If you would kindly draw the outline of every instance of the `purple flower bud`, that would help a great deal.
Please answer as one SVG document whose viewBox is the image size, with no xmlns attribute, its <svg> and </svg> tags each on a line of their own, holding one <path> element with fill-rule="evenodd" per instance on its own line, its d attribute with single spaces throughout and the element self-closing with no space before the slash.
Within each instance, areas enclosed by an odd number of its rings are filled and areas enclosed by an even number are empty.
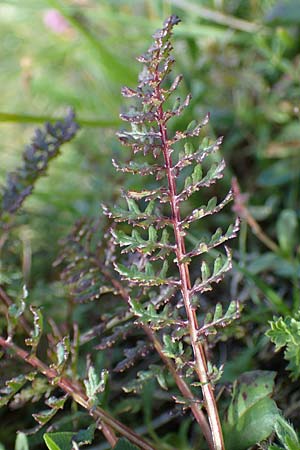
<svg viewBox="0 0 300 450">
<path fill-rule="evenodd" d="M 46 27 L 50 29 L 52 31 L 58 34 L 62 34 L 67 32 L 71 29 L 70 28 L 69 24 L 65 19 L 60 13 L 60 12 L 54 9 L 50 9 L 45 12 L 43 17 L 43 21 Z"/>
</svg>

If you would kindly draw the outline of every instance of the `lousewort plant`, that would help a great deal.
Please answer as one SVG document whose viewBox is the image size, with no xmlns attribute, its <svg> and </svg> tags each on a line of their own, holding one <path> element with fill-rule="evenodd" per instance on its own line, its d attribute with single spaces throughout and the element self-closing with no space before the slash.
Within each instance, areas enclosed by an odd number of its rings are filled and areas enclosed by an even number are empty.
<svg viewBox="0 0 300 450">
<path fill-rule="evenodd" d="M 173 118 L 180 115 L 189 104 L 191 98 L 189 94 L 182 103 L 178 97 L 172 107 L 172 97 L 182 79 L 179 74 L 171 84 L 169 76 L 174 62 L 170 40 L 173 28 L 181 20 L 176 16 L 171 16 L 165 22 L 163 28 L 154 34 L 154 43 L 145 54 L 138 58 L 143 65 L 137 89 L 123 88 L 122 95 L 134 100 L 128 113 L 121 115 L 122 119 L 131 124 L 131 130 L 119 132 L 120 142 L 132 150 L 132 158 L 128 164 L 113 163 L 117 170 L 145 177 L 149 186 L 140 191 L 132 190 L 124 192 L 127 208 L 118 207 L 106 212 L 115 221 L 130 224 L 131 231 L 115 228 L 112 232 L 114 241 L 128 257 L 124 263 L 115 262 L 115 269 L 131 288 L 129 301 L 131 310 L 137 318 L 137 322 L 162 335 L 164 346 L 162 351 L 165 356 L 174 360 L 177 374 L 176 381 L 185 398 L 184 402 L 190 407 L 212 449 L 224 449 L 222 433 L 214 392 L 214 382 L 220 375 L 220 371 L 207 358 L 205 350 L 206 336 L 229 323 L 238 316 L 238 304 L 232 301 L 224 314 L 221 305 L 217 305 L 213 315 L 208 314 L 201 324 L 198 314 L 201 309 L 201 294 L 212 289 L 212 283 L 218 283 L 231 267 L 231 252 L 225 245 L 225 253 L 214 257 L 208 256 L 209 251 L 235 237 L 238 230 L 238 221 L 224 232 L 220 228 L 208 239 L 200 239 L 196 246 L 191 246 L 186 237 L 197 221 L 219 212 L 233 197 L 230 191 L 219 204 L 214 196 L 207 203 L 187 213 L 186 203 L 191 197 L 214 184 L 222 175 L 225 165 L 224 160 L 214 157 L 223 139 L 211 143 L 205 137 L 200 144 L 196 142 L 208 120 L 207 115 L 201 123 L 193 122 L 183 131 L 177 131 L 171 136 L 168 131 L 168 122 Z M 181 385 L 182 379 L 201 387 L 203 400 L 192 398 Z M 202 405 L 206 411 L 209 424 L 202 410 Z"/>
<path fill-rule="evenodd" d="M 110 377 L 130 369 L 138 360 L 152 354 L 146 371 L 138 371 L 136 379 L 119 383 L 126 392 L 139 392 L 142 385 L 155 378 L 165 391 L 175 382 L 180 393 L 174 400 L 184 408 L 191 411 L 211 450 L 224 450 L 224 442 L 215 395 L 215 386 L 222 373 L 222 368 L 214 365 L 208 349 L 208 339 L 239 316 L 239 304 L 232 300 L 225 312 L 219 302 L 209 309 L 203 295 L 231 269 L 231 253 L 228 247 L 219 252 L 218 248 L 237 235 L 238 220 L 225 231 L 218 228 L 214 233 L 196 238 L 199 222 L 223 209 L 233 199 L 231 191 L 218 201 L 215 197 L 207 198 L 206 190 L 221 178 L 225 167 L 224 160 L 217 155 L 222 138 L 212 142 L 203 136 L 203 127 L 208 123 L 208 115 L 201 123 L 193 122 L 183 131 L 170 132 L 169 122 L 184 113 L 191 99 L 189 94 L 183 102 L 175 94 L 183 77 L 169 78 L 173 63 L 171 39 L 173 27 L 180 21 L 176 15 L 165 20 L 163 28 L 154 34 L 154 43 L 139 60 L 143 65 L 137 89 L 123 88 L 123 95 L 131 100 L 130 110 L 121 117 L 131 125 L 131 130 L 119 132 L 119 139 L 130 151 L 129 162 L 112 161 L 118 171 L 137 175 L 136 185 L 144 187 L 125 191 L 123 205 L 111 208 L 103 206 L 111 232 L 107 237 L 107 248 L 98 240 L 97 223 L 81 219 L 66 239 L 56 265 L 65 264 L 60 277 L 68 288 L 73 304 L 96 301 L 104 294 L 113 299 L 96 325 L 80 334 L 77 323 L 72 324 L 71 339 L 66 332 L 66 323 L 61 329 L 52 321 L 45 321 L 40 309 L 31 305 L 30 310 L 33 317 L 33 329 L 29 321 L 27 292 L 13 300 L 7 292 L 5 279 L 1 280 L 0 295 L 8 322 L 6 337 L 0 335 L 0 344 L 8 361 L 13 354 L 33 369 L 7 381 L 0 398 L 0 407 L 12 403 L 14 407 L 21 407 L 28 399 L 28 393 L 38 399 L 45 396 L 48 409 L 33 416 L 39 424 L 34 433 L 47 424 L 67 404 L 69 398 L 88 412 L 85 422 L 92 421 L 88 428 L 77 433 L 71 432 L 45 433 L 44 438 L 48 448 L 71 449 L 92 442 L 95 430 L 99 428 L 112 448 L 153 450 L 159 447 L 116 419 L 108 409 L 108 389 Z M 64 121 L 37 132 L 31 146 L 25 150 L 23 166 L 10 175 L 2 193 L 1 226 L 4 232 L 1 243 L 3 249 L 15 224 L 14 219 L 25 199 L 32 192 L 36 179 L 45 173 L 50 160 L 59 154 L 60 146 L 75 136 L 78 126 L 71 112 Z M 269 436 L 272 430 L 272 422 L 277 413 L 276 405 L 269 397 L 273 388 L 274 373 L 261 374 L 254 372 L 241 379 L 235 388 L 235 395 L 223 420 L 232 449 L 242 449 Z M 99 340 L 92 350 L 96 353 L 111 347 L 120 340 L 134 342 L 134 347 L 124 349 L 125 359 L 119 361 L 110 374 L 106 368 L 98 372 L 92 363 L 89 349 L 86 375 L 79 374 L 78 359 L 84 352 L 83 346 L 94 339 Z M 257 406 L 257 399 L 264 401 L 265 415 L 272 410 L 267 427 L 257 434 L 244 420 L 245 411 Z M 27 334 L 27 351 L 18 345 L 20 328 Z M 42 349 L 40 344 L 44 326 L 49 330 L 44 334 Z M 190 205 L 195 202 L 200 205 L 193 210 Z M 156 364 L 158 355 L 163 365 Z M 48 341 L 47 356 L 43 352 Z"/>
</svg>

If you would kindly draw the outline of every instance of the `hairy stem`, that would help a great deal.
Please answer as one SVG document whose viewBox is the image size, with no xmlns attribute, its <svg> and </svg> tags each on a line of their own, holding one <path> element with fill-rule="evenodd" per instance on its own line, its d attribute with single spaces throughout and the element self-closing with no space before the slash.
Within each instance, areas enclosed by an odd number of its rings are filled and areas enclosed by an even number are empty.
<svg viewBox="0 0 300 450">
<path fill-rule="evenodd" d="M 99 424 L 99 429 L 103 431 L 108 441 L 108 438 L 111 445 L 115 445 L 117 441 L 114 431 L 119 433 L 144 450 L 155 450 L 154 447 L 126 426 L 114 418 L 100 407 L 92 408 L 90 407 L 89 400 L 78 384 L 65 377 L 60 377 L 56 370 L 50 368 L 34 355 L 32 355 L 16 345 L 12 342 L 0 336 L 0 347 L 11 351 L 25 362 L 35 368 L 49 380 L 53 382 L 74 399 L 74 401 L 86 409 L 95 420 L 101 420 L 104 424 L 104 430 L 101 424 Z"/>
<path fill-rule="evenodd" d="M 184 237 L 183 231 L 180 224 L 180 211 L 176 193 L 176 185 L 172 167 L 171 151 L 168 143 L 166 123 L 162 106 L 158 107 L 158 119 L 161 137 L 162 147 L 168 182 L 172 215 L 173 226 L 176 244 L 176 253 L 177 261 L 181 282 L 181 290 L 189 325 L 189 332 L 195 360 L 195 369 L 201 383 L 204 402 L 210 425 L 214 450 L 224 450 L 224 441 L 217 407 L 212 385 L 208 376 L 208 371 L 205 353 L 202 345 L 198 340 L 198 325 L 195 308 L 192 304 L 191 299 L 191 284 L 190 280 L 189 267 L 187 263 L 182 262 L 186 255 Z M 157 89 L 157 99 L 162 101 L 161 97 L 159 87 Z"/>
</svg>

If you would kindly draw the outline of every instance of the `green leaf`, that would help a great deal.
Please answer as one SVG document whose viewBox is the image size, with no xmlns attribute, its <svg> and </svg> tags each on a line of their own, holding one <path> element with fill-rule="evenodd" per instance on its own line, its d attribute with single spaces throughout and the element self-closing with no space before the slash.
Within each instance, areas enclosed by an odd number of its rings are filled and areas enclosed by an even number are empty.
<svg viewBox="0 0 300 450">
<path fill-rule="evenodd" d="M 297 241 L 297 232 L 298 224 L 297 215 L 294 210 L 286 209 L 281 212 L 278 220 L 276 225 L 277 235 L 280 247 L 283 252 L 288 255 L 292 255 L 293 251 L 295 248 Z"/>
<path fill-rule="evenodd" d="M 24 375 L 20 375 L 18 376 L 13 378 L 7 381 L 6 382 L 6 387 L 0 391 L 5 395 L 1 395 L 0 400 L 0 407 L 7 405 L 7 404 L 14 395 L 24 386 L 27 381 L 27 379 Z"/>
<path fill-rule="evenodd" d="M 48 409 L 32 415 L 37 422 L 42 426 L 43 426 L 52 419 L 55 415 L 57 411 L 57 409 Z"/>
<path fill-rule="evenodd" d="M 171 317 L 170 317 L 168 304 L 158 313 L 154 305 L 150 303 L 146 306 L 138 301 L 131 299 L 130 302 L 132 312 L 138 317 L 139 317 L 139 321 L 146 324 L 150 323 L 153 329 L 160 329 L 164 327 L 172 324 L 177 322 Z"/>
<path fill-rule="evenodd" d="M 261 172 L 257 180 L 258 184 L 263 187 L 275 187 L 279 188 L 282 186 L 292 182 L 296 178 L 298 177 L 298 170 L 291 170 L 291 162 L 289 158 L 286 160 L 281 160 L 274 163 L 268 166 L 265 170 Z"/>
<path fill-rule="evenodd" d="M 139 371 L 136 378 L 132 380 L 123 387 L 123 390 L 127 393 L 133 392 L 136 393 L 140 393 L 144 388 L 145 384 L 150 383 L 155 377 L 163 389 L 167 388 L 165 380 L 162 380 L 162 375 L 165 369 L 157 365 L 151 364 L 147 370 Z"/>
<path fill-rule="evenodd" d="M 40 309 L 35 307 L 31 305 L 30 308 L 34 318 L 34 327 L 31 333 L 31 336 L 25 340 L 26 345 L 31 346 L 33 355 L 36 351 L 43 331 L 43 317 Z"/>
<path fill-rule="evenodd" d="M 153 265 L 148 261 L 146 262 L 145 267 L 145 271 L 140 271 L 136 265 L 132 265 L 130 268 L 122 264 L 115 264 L 115 267 L 118 272 L 123 278 L 144 286 L 156 286 L 163 285 L 172 284 L 173 280 L 166 278 L 166 276 L 168 269 L 168 264 L 167 260 L 164 260 L 161 270 L 156 275 Z"/>
<path fill-rule="evenodd" d="M 43 436 L 45 442 L 49 450 L 72 450 L 72 438 L 74 434 L 73 432 L 56 432 L 54 433 L 45 433 Z"/>
<path fill-rule="evenodd" d="M 297 318 L 287 317 L 284 319 L 281 317 L 269 322 L 270 328 L 266 333 L 266 334 L 275 345 L 275 351 L 279 351 L 282 347 L 286 346 L 284 357 L 289 363 L 287 367 L 291 372 L 291 378 L 294 380 L 300 377 L 300 322 L 297 315 Z"/>
<path fill-rule="evenodd" d="M 285 450 L 299 450 L 300 446 L 300 443 L 297 435 L 292 425 L 287 422 L 284 417 L 280 416 L 278 416 L 277 420 L 274 427 L 277 436 L 280 442 L 283 446 Z"/>
<path fill-rule="evenodd" d="M 21 317 L 25 310 L 26 306 L 26 299 L 28 296 L 28 291 L 26 285 L 24 284 L 23 286 L 21 295 L 17 296 L 15 302 L 8 306 L 8 315 L 7 319 L 8 325 L 7 329 L 8 328 L 7 332 L 9 336 L 13 335 L 14 330 L 18 324 L 18 320 L 20 316 Z M 9 280 L 6 281 L 9 282 Z"/>
<path fill-rule="evenodd" d="M 288 324 L 287 319 L 286 321 L 281 317 L 276 320 L 274 320 L 269 322 L 270 328 L 266 333 L 266 334 L 275 345 L 275 351 L 278 351 L 288 343 L 290 339 L 291 335 Z"/>
<path fill-rule="evenodd" d="M 41 427 L 38 428 L 40 428 L 44 426 L 47 423 L 55 416 L 59 409 L 63 409 L 65 403 L 68 397 L 67 393 L 66 395 L 63 396 L 58 398 L 54 396 L 52 396 L 46 400 L 45 404 L 51 408 L 52 409 L 45 410 L 39 413 L 33 414 L 34 419 L 39 423 Z"/>
<path fill-rule="evenodd" d="M 131 235 L 126 234 L 121 230 L 116 230 L 112 231 L 112 234 L 116 243 L 121 247 L 125 247 L 122 251 L 122 253 L 132 252 L 137 251 L 149 255 L 155 251 L 160 249 L 166 253 L 170 252 L 170 246 L 168 246 L 168 235 L 167 230 L 163 230 L 160 241 L 158 239 L 158 235 L 157 231 L 154 226 L 150 225 L 148 228 L 148 239 L 144 239 L 138 230 L 133 229 Z"/>
<path fill-rule="evenodd" d="M 124 438 L 120 438 L 122 439 L 119 439 L 115 447 L 114 446 L 114 450 L 139 450 L 139 448 L 131 443 L 126 439 Z"/>
<path fill-rule="evenodd" d="M 94 424 L 92 424 L 85 430 L 80 430 L 73 438 L 74 441 L 79 445 L 84 445 L 91 444 L 94 438 L 94 434 L 97 427 L 95 422 Z"/>
<path fill-rule="evenodd" d="M 171 337 L 169 335 L 165 334 L 164 336 L 163 334 L 163 343 L 164 341 L 163 353 L 168 357 L 176 360 L 180 359 L 180 356 L 182 356 L 184 352 L 183 345 L 184 344 L 180 341 L 173 341 Z"/>
<path fill-rule="evenodd" d="M 222 256 L 218 256 L 215 260 L 214 262 L 213 275 L 215 275 L 219 273 L 222 269 L 224 264 L 224 258 L 223 260 Z"/>
<path fill-rule="evenodd" d="M 266 16 L 265 21 L 273 25 L 296 25 L 300 23 L 300 15 L 299 4 L 298 0 L 282 0 L 276 2 L 269 11 Z"/>
<path fill-rule="evenodd" d="M 57 343 L 56 348 L 56 354 L 57 362 L 51 366 L 54 368 L 58 371 L 59 375 L 62 372 L 68 359 L 71 349 L 70 342 L 70 338 L 66 335 L 62 340 Z"/>
<path fill-rule="evenodd" d="M 208 265 L 204 260 L 201 265 L 201 273 L 202 281 L 206 281 L 210 276 L 210 270 Z"/>
<path fill-rule="evenodd" d="M 58 409 L 62 409 L 64 406 L 66 399 L 67 401 L 68 395 L 69 394 L 67 394 L 63 396 L 58 398 L 54 396 L 49 397 L 46 401 L 46 404 L 51 408 Z"/>
<path fill-rule="evenodd" d="M 18 432 L 17 435 L 17 437 L 15 443 L 15 450 L 29 450 L 29 446 L 28 441 L 26 434 L 22 432 Z"/>
<path fill-rule="evenodd" d="M 200 164 L 197 164 L 194 169 L 193 173 L 192 174 L 192 179 L 194 185 L 202 179 L 202 168 Z"/>
<path fill-rule="evenodd" d="M 229 450 L 245 450 L 256 443 L 265 439 L 272 433 L 275 422 L 279 414 L 278 408 L 275 403 L 270 397 L 274 387 L 275 372 L 265 371 L 253 371 L 242 374 L 234 384 L 234 388 L 233 395 L 224 424 L 224 432 L 226 447 Z"/>
<path fill-rule="evenodd" d="M 220 303 L 218 303 L 215 308 L 214 317 L 213 316 L 213 321 L 217 321 L 218 320 L 222 317 L 223 311 L 222 304 Z"/>
<path fill-rule="evenodd" d="M 192 144 L 190 143 L 185 143 L 184 146 L 184 153 L 187 157 L 188 156 L 194 153 L 194 148 Z"/>
<path fill-rule="evenodd" d="M 217 334 L 217 327 L 225 328 L 223 327 L 230 325 L 235 319 L 239 318 L 240 312 L 240 304 L 236 301 L 231 301 L 231 302 L 225 314 L 223 314 L 223 310 L 222 306 L 219 302 L 215 308 L 214 315 L 209 311 L 205 316 L 204 321 L 204 325 L 198 331 L 198 335 L 200 340 L 202 339 L 203 335 L 207 336 L 209 334 Z"/>
<path fill-rule="evenodd" d="M 187 132 L 192 132 L 195 128 L 197 126 L 197 122 L 196 120 L 192 120 L 188 125 L 186 129 Z"/>
<path fill-rule="evenodd" d="M 99 401 L 97 394 L 100 393 L 104 392 L 108 379 L 108 371 L 106 370 L 102 370 L 100 376 L 100 378 L 94 367 L 92 365 L 89 367 L 88 374 L 88 379 L 83 381 L 86 389 L 86 393 L 88 397 L 90 402 L 94 405 L 96 405 Z"/>
<path fill-rule="evenodd" d="M 234 318 L 239 314 L 240 310 L 240 306 L 237 302 L 237 301 L 232 300 L 234 301 L 231 301 L 227 310 L 224 317 L 230 319 Z"/>
</svg>

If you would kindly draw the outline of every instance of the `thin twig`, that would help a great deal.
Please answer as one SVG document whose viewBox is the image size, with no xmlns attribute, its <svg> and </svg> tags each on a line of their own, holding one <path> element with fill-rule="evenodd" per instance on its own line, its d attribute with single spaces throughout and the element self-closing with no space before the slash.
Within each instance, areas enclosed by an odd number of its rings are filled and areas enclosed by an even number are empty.
<svg viewBox="0 0 300 450">
<path fill-rule="evenodd" d="M 234 177 L 232 180 L 232 188 L 234 196 L 234 210 L 242 219 L 246 220 L 252 231 L 262 243 L 268 247 L 272 252 L 278 253 L 280 250 L 277 244 L 271 239 L 264 232 L 258 223 L 252 215 L 246 205 L 245 200 L 245 194 L 241 193 L 239 185 L 237 179 Z"/>
<path fill-rule="evenodd" d="M 144 450 L 155 450 L 155 448 L 148 442 L 142 438 L 133 431 L 113 417 L 100 407 L 92 408 L 90 406 L 88 397 L 80 388 L 79 384 L 65 377 L 60 377 L 57 371 L 49 367 L 34 355 L 32 355 L 21 348 L 12 342 L 0 336 L 0 347 L 11 351 L 26 363 L 33 367 L 46 377 L 49 381 L 53 382 L 65 392 L 71 396 L 74 400 L 76 402 L 84 408 L 89 411 L 90 415 L 96 420 L 101 420 L 106 426 L 106 431 L 110 428 L 119 433 Z M 111 432 L 110 438 L 116 442 L 113 437 L 115 432 Z M 101 429 L 101 423 L 98 428 Z"/>
<path fill-rule="evenodd" d="M 102 432 L 109 444 L 113 447 L 115 446 L 118 440 L 114 432 L 103 420 L 99 420 L 99 424 L 98 427 Z M 8 307 L 13 304 L 13 302 L 3 288 L 0 285 L 0 296 L 6 305 Z M 31 331 L 31 327 L 23 316 L 19 317 L 19 321 L 23 329 L 24 329 L 29 335 Z M 80 391 L 80 387 L 77 383 L 77 387 Z M 75 382 L 73 382 L 75 387 Z M 26 361 L 28 362 L 28 358 Z M 54 322 L 53 323 L 55 326 Z"/>
</svg>

